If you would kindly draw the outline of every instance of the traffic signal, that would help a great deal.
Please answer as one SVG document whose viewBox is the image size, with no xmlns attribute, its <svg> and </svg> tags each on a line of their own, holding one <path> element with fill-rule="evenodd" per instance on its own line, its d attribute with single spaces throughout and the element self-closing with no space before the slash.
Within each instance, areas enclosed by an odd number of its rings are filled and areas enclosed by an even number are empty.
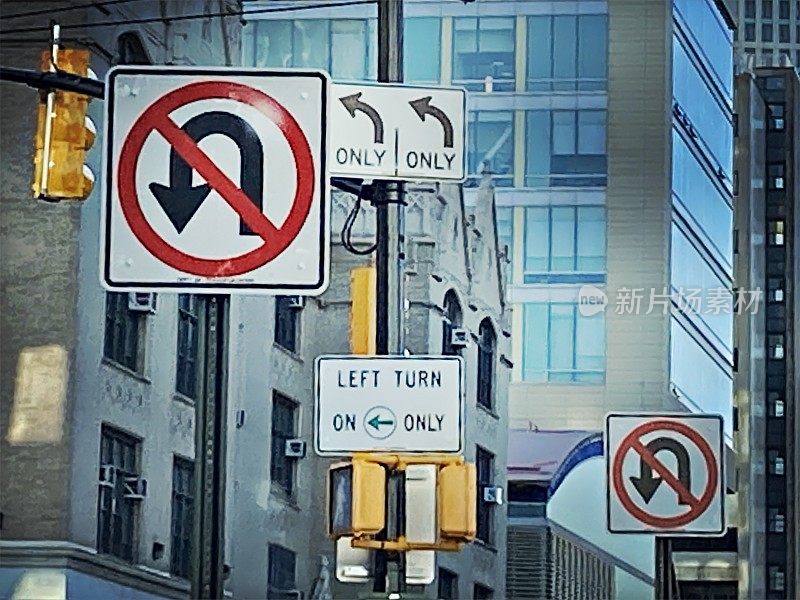
<svg viewBox="0 0 800 600">
<path fill-rule="evenodd" d="M 438 479 L 438 514 L 439 532 L 442 539 L 463 542 L 469 542 L 475 539 L 476 531 L 477 495 L 477 485 L 476 468 L 473 463 L 446 465 L 439 470 Z"/>
<path fill-rule="evenodd" d="M 329 468 L 329 533 L 331 537 L 374 535 L 385 528 L 386 502 L 386 472 L 383 465 L 354 458 L 351 462 L 335 464 Z"/>
<path fill-rule="evenodd" d="M 93 123 L 86 115 L 90 98 L 86 95 L 58 90 L 51 90 L 42 96 L 39 104 L 34 165 L 34 178 L 32 186 L 34 197 L 53 200 L 70 199 L 86 199 L 91 192 L 95 177 L 85 164 L 86 153 L 95 141 L 96 131 Z M 90 55 L 89 50 L 61 49 L 57 55 L 57 66 L 60 70 L 86 77 L 90 75 L 89 67 Z M 50 51 L 42 54 L 42 70 L 50 70 Z"/>
<path fill-rule="evenodd" d="M 351 299 L 350 332 L 351 350 L 353 354 L 374 355 L 376 351 L 376 270 L 374 266 L 355 267 L 351 273 Z"/>
</svg>

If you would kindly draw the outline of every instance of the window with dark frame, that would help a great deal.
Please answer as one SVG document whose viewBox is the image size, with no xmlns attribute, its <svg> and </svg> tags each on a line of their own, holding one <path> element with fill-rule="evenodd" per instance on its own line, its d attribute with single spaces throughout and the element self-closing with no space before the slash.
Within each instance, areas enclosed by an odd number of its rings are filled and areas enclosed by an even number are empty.
<svg viewBox="0 0 800 600">
<path fill-rule="evenodd" d="M 768 177 L 768 190 L 781 190 L 785 189 L 785 167 L 783 163 L 772 163 L 767 165 Z"/>
<path fill-rule="evenodd" d="M 492 485 L 494 478 L 494 455 L 481 447 L 477 445 L 476 452 L 477 492 L 477 524 L 476 538 L 488 544 L 492 544 L 493 528 L 493 504 L 487 503 L 483 499 L 484 488 Z"/>
<path fill-rule="evenodd" d="M 496 335 L 490 319 L 486 318 L 481 323 L 479 327 L 478 356 L 478 375 L 477 398 L 478 404 L 492 411 L 494 404 L 494 384 L 496 345 Z"/>
<path fill-rule="evenodd" d="M 129 294 L 125 292 L 106 292 L 105 330 L 104 339 L 104 357 L 135 372 L 141 372 L 141 363 L 139 357 L 139 349 L 141 330 L 144 319 L 144 313 L 129 310 Z"/>
<path fill-rule="evenodd" d="M 300 308 L 298 304 L 296 296 L 276 296 L 275 301 L 275 342 L 282 347 L 292 352 L 297 352 L 299 348 L 299 330 Z"/>
<path fill-rule="evenodd" d="M 178 577 L 189 578 L 191 565 L 191 544 L 193 523 L 194 477 L 194 462 L 183 457 L 175 456 L 173 461 L 172 484 L 171 542 L 170 572 Z"/>
<path fill-rule="evenodd" d="M 442 600 L 457 600 L 458 596 L 458 576 L 451 571 L 441 567 L 438 569 L 437 586 L 437 599 Z"/>
<path fill-rule="evenodd" d="M 452 49 L 453 59 L 453 83 L 461 84 L 469 90 L 483 91 L 486 76 L 492 78 L 494 91 L 514 91 L 516 65 L 515 56 L 516 47 L 515 22 L 513 17 L 493 17 L 458 17 L 453 20 Z"/>
<path fill-rule="evenodd" d="M 200 299 L 195 295 L 181 293 L 178 297 L 178 324 L 177 347 L 176 390 L 188 398 L 196 399 L 197 375 L 198 337 L 198 323 Z"/>
<path fill-rule="evenodd" d="M 285 396 L 277 392 L 273 392 L 272 420 L 271 429 L 271 448 L 270 471 L 271 481 L 277 485 L 290 498 L 294 490 L 294 460 L 285 455 L 286 441 L 295 437 L 295 422 L 296 404 Z"/>
<path fill-rule="evenodd" d="M 269 544 L 268 549 L 268 582 L 267 597 L 271 600 L 296 600 L 297 594 L 295 591 L 295 566 L 296 560 L 295 553 L 288 549 L 278 545 L 273 544 Z"/>
<path fill-rule="evenodd" d="M 473 596 L 474 600 L 489 600 L 493 598 L 493 590 L 486 586 L 479 583 L 474 583 Z"/>
<path fill-rule="evenodd" d="M 462 327 L 462 322 L 463 316 L 461 307 L 454 290 L 449 290 L 445 295 L 443 306 L 443 322 L 442 355 L 458 355 L 460 351 L 452 346 L 452 333 L 453 329 Z"/>
<path fill-rule="evenodd" d="M 769 130 L 774 131 L 783 131 L 785 127 L 785 105 L 781 103 L 768 103 L 769 123 Z"/>
<path fill-rule="evenodd" d="M 127 562 L 134 562 L 138 515 L 137 499 L 126 498 L 126 479 L 134 479 L 140 477 L 138 461 L 140 440 L 110 426 L 103 425 L 101 432 L 100 457 L 100 477 L 97 510 L 97 553 L 113 555 Z"/>
</svg>

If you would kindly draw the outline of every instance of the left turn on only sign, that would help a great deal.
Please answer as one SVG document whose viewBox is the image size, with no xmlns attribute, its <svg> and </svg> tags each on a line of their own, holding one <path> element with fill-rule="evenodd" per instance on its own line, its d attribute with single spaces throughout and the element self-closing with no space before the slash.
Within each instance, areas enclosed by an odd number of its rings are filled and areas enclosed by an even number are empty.
<svg viewBox="0 0 800 600">
<path fill-rule="evenodd" d="M 327 114 L 330 82 L 326 73 L 315 71 L 220 70 L 204 68 L 126 66 L 112 69 L 108 76 L 104 157 L 103 248 L 101 255 L 101 282 L 110 290 L 146 289 L 217 293 L 229 292 L 319 294 L 327 287 L 329 267 L 329 176 L 327 164 Z"/>
</svg>

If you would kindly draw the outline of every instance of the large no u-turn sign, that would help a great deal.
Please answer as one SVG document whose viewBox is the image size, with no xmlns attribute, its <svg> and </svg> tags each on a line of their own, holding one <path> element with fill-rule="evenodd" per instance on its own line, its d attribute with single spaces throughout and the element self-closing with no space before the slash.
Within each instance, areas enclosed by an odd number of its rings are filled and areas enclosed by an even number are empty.
<svg viewBox="0 0 800 600">
<path fill-rule="evenodd" d="M 646 414 L 610 414 L 606 421 L 607 496 L 608 530 L 615 533 L 637 533 L 650 532 L 674 535 L 718 535 L 725 531 L 722 418 L 718 415 Z"/>
<path fill-rule="evenodd" d="M 329 262 L 328 222 L 327 115 L 329 80 L 326 73 L 165 67 L 120 67 L 109 72 L 106 122 L 101 280 L 107 289 L 143 289 L 209 292 L 321 293 L 327 285 Z"/>
</svg>

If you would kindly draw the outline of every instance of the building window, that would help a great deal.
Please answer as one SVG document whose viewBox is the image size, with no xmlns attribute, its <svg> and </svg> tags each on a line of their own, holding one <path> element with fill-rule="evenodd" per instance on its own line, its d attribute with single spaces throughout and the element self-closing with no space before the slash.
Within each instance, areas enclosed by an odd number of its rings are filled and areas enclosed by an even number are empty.
<svg viewBox="0 0 800 600">
<path fill-rule="evenodd" d="M 105 332 L 104 345 L 104 357 L 113 361 L 135 372 L 140 372 L 142 365 L 139 357 L 140 337 L 142 333 L 145 313 L 129 310 L 129 293 L 106 292 Z"/>
<path fill-rule="evenodd" d="M 773 221 L 769 221 L 768 226 L 769 232 L 768 239 L 769 245 L 776 246 L 781 246 L 785 245 L 785 222 L 782 220 L 775 220 Z"/>
<path fill-rule="evenodd" d="M 269 544 L 268 549 L 268 582 L 267 597 L 271 600 L 296 600 L 298 597 L 295 584 L 295 553 L 281 546 L 273 544 Z"/>
<path fill-rule="evenodd" d="M 477 177 L 467 183 L 473 186 L 479 184 L 480 176 L 487 173 L 492 175 L 495 186 L 509 186 L 513 185 L 514 161 L 513 144 L 514 138 L 513 113 L 509 111 L 471 111 L 468 115 L 468 151 L 469 173 Z"/>
<path fill-rule="evenodd" d="M 577 304 L 561 303 L 529 303 L 523 305 L 523 340 L 522 379 L 526 381 L 570 383 L 603 383 L 605 376 L 605 313 L 601 310 L 590 316 L 582 315 Z"/>
<path fill-rule="evenodd" d="M 762 0 L 761 6 L 762 8 L 761 13 L 762 19 L 771 19 L 773 11 L 772 12 L 773 5 L 772 0 Z"/>
<path fill-rule="evenodd" d="M 299 345 L 300 313 L 300 304 L 297 296 L 276 296 L 275 301 L 275 343 L 292 352 L 297 352 Z"/>
<path fill-rule="evenodd" d="M 493 590 L 487 586 L 477 583 L 474 584 L 473 596 L 474 600 L 489 600 L 493 598 Z"/>
<path fill-rule="evenodd" d="M 785 105 L 781 103 L 772 103 L 768 104 L 769 120 L 769 129 L 773 131 L 783 131 L 785 127 Z"/>
<path fill-rule="evenodd" d="M 779 43 L 790 43 L 790 30 L 788 24 L 779 24 Z"/>
<path fill-rule="evenodd" d="M 589 273 L 602 274 L 605 269 L 606 241 L 605 236 L 605 209 L 600 206 L 560 207 L 525 207 L 524 265 L 524 283 L 568 283 L 587 282 L 602 283 L 605 279 L 604 275 L 564 275 L 568 273 Z"/>
<path fill-rule="evenodd" d="M 100 475 L 97 514 L 97 549 L 99 553 L 110 554 L 129 562 L 134 562 L 138 511 L 138 499 L 132 498 L 131 487 L 140 477 L 138 458 L 140 441 L 134 437 L 108 426 L 104 425 L 101 431 L 100 462 Z"/>
<path fill-rule="evenodd" d="M 755 19 L 756 15 L 755 0 L 745 0 L 745 17 L 748 18 Z"/>
<path fill-rule="evenodd" d="M 789 0 L 780 0 L 779 5 L 779 18 L 781 19 L 788 20 L 790 17 L 790 5 Z"/>
<path fill-rule="evenodd" d="M 779 533 L 783 533 L 785 530 L 785 516 L 780 509 L 770 508 L 768 511 L 768 527 L 770 532 Z"/>
<path fill-rule="evenodd" d="M 783 476 L 785 473 L 785 462 L 783 456 L 781 456 L 779 452 L 774 450 L 768 452 L 769 471 L 771 475 Z"/>
<path fill-rule="evenodd" d="M 496 207 L 497 238 L 498 250 L 504 258 L 506 279 L 509 282 L 513 280 L 514 231 L 514 207 Z"/>
<path fill-rule="evenodd" d="M 783 418 L 785 413 L 784 410 L 784 402 L 782 397 L 779 393 L 775 392 L 769 392 L 768 395 L 769 412 L 769 416 L 777 418 Z"/>
<path fill-rule="evenodd" d="M 531 91 L 589 91 L 607 89 L 608 24 L 606 15 L 559 15 L 555 16 L 528 16 L 528 48 L 527 89 Z"/>
<path fill-rule="evenodd" d="M 175 456 L 173 461 L 172 484 L 171 554 L 170 572 L 178 577 L 189 578 L 191 565 L 191 545 L 193 524 L 194 476 L 194 463 L 190 460 Z"/>
<path fill-rule="evenodd" d="M 295 422 L 296 404 L 288 398 L 277 392 L 273 392 L 272 420 L 271 429 L 271 452 L 270 471 L 271 481 L 288 496 L 293 495 L 294 485 L 294 460 L 285 455 L 286 441 L 295 437 Z"/>
<path fill-rule="evenodd" d="M 781 592 L 785 590 L 785 574 L 783 568 L 779 566 L 770 565 L 768 569 L 768 583 L 770 591 Z"/>
<path fill-rule="evenodd" d="M 376 79 L 376 65 L 374 57 L 377 40 L 374 19 L 299 19 L 295 20 L 258 20 L 248 23 L 249 35 L 245 32 L 244 52 L 255 67 L 319 68 L 329 71 L 332 77 L 342 80 L 357 80 Z"/>
<path fill-rule="evenodd" d="M 403 72 L 405 81 L 413 83 L 436 83 L 440 82 L 441 32 L 441 20 L 436 17 L 415 17 L 404 19 L 404 31 Z"/>
<path fill-rule="evenodd" d="M 198 338 L 198 323 L 200 299 L 196 296 L 189 294 L 179 294 L 178 299 L 178 328 L 177 351 L 176 386 L 178 392 L 189 398 L 196 398 L 197 374 Z"/>
<path fill-rule="evenodd" d="M 751 42 L 755 42 L 755 24 L 751 22 L 745 22 L 745 41 Z"/>
<path fill-rule="evenodd" d="M 478 375 L 477 398 L 478 404 L 492 411 L 494 404 L 494 382 L 496 351 L 496 334 L 489 318 L 485 318 L 480 324 L 479 330 L 478 353 Z"/>
<path fill-rule="evenodd" d="M 772 24 L 768 23 L 762 23 L 762 42 L 773 42 L 773 28 Z"/>
<path fill-rule="evenodd" d="M 458 578 L 456 574 L 451 571 L 440 567 L 438 570 L 437 585 L 437 599 L 444 600 L 458 600 Z"/>
<path fill-rule="evenodd" d="M 493 510 L 494 504 L 483 501 L 483 489 L 492 485 L 494 480 L 494 455 L 479 446 L 476 449 L 477 493 L 477 527 L 476 538 L 490 545 L 493 540 Z"/>
<path fill-rule="evenodd" d="M 777 277 L 772 277 L 767 279 L 767 301 L 775 303 L 782 303 L 784 300 L 784 282 L 783 278 Z"/>
<path fill-rule="evenodd" d="M 454 18 L 453 45 L 453 84 L 462 85 L 468 89 L 479 91 L 484 89 L 486 77 L 492 77 L 494 91 L 513 91 L 515 87 L 515 22 L 513 17 L 479 17 Z"/>
<path fill-rule="evenodd" d="M 461 328 L 463 318 L 461 306 L 454 291 L 451 290 L 446 293 L 443 305 L 443 328 L 442 351 L 442 355 L 459 355 L 459 349 L 452 346 L 452 330 L 455 328 Z"/>
<path fill-rule="evenodd" d="M 773 163 L 768 165 L 768 189 L 773 190 L 782 190 L 785 188 L 784 169 L 784 163 Z"/>
<path fill-rule="evenodd" d="M 606 110 L 560 110 L 554 111 L 536 110 L 526 112 L 526 145 L 525 186 L 530 187 L 596 187 L 606 185 L 607 164 L 606 149 Z"/>
</svg>

